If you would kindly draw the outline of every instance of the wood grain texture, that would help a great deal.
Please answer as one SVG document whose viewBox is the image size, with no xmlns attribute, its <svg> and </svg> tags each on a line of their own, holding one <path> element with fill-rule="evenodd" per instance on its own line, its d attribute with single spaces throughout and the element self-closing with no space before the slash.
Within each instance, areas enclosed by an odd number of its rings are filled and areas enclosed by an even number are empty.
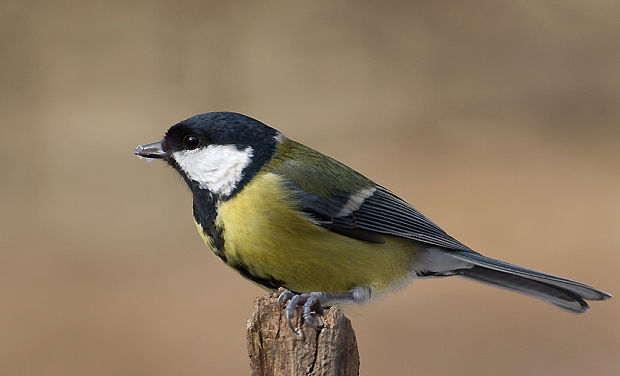
<svg viewBox="0 0 620 376">
<path fill-rule="evenodd" d="M 256 298 L 253 313 L 247 324 L 247 341 L 251 372 L 252 376 L 308 375 L 317 376 L 329 376 L 333 375 L 346 376 L 359 374 L 359 356 L 355 335 L 349 319 L 336 307 L 326 308 L 321 316 L 323 327 L 318 331 L 302 324 L 301 308 L 297 310 L 294 322 L 296 328 L 301 327 L 302 337 L 290 329 L 285 318 L 284 311 L 277 303 L 277 293 Z"/>
</svg>

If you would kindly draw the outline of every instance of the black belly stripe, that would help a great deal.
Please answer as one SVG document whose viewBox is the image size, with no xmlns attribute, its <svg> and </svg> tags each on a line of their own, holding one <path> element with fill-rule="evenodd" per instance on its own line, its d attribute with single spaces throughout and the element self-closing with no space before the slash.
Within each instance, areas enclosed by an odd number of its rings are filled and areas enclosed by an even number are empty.
<svg viewBox="0 0 620 376">
<path fill-rule="evenodd" d="M 207 190 L 195 188 L 197 189 L 193 189 L 193 214 L 196 221 L 202 228 L 206 235 L 208 235 L 212 244 L 213 250 L 217 256 L 225 262 L 227 261 L 224 252 L 224 244 L 223 229 L 215 225 L 215 221 L 217 216 L 216 201 L 212 193 Z"/>
<path fill-rule="evenodd" d="M 276 279 L 272 276 L 264 277 L 257 276 L 251 273 L 248 267 L 244 262 L 239 260 L 234 260 L 236 261 L 228 262 L 227 264 L 241 274 L 243 277 L 269 289 L 274 291 L 281 287 L 286 287 L 284 282 Z"/>
</svg>

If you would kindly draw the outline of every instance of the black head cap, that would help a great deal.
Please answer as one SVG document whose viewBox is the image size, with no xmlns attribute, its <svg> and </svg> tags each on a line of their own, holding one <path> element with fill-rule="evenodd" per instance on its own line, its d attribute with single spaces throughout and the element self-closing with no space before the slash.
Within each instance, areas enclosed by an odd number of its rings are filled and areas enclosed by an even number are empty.
<svg viewBox="0 0 620 376">
<path fill-rule="evenodd" d="M 232 112 L 212 112 L 194 116 L 180 122 L 169 128 L 164 138 L 162 147 L 167 153 L 210 145 L 234 145 L 241 149 L 250 146 L 256 151 L 265 147 L 272 149 L 276 142 L 275 138 L 279 132 L 257 120 L 241 114 Z M 191 138 L 196 136 L 198 140 Z"/>
</svg>

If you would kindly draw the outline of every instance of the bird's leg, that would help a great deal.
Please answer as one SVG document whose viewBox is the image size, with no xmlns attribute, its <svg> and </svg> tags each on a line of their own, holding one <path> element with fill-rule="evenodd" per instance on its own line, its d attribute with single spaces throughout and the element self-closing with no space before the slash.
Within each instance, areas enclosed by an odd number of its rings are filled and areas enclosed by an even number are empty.
<svg viewBox="0 0 620 376">
<path fill-rule="evenodd" d="M 286 305 L 285 312 L 286 318 L 291 329 L 297 332 L 293 326 L 292 321 L 296 308 L 303 305 L 303 317 L 305 322 L 311 327 L 317 330 L 320 328 L 320 323 L 316 316 L 322 312 L 324 306 L 337 302 L 347 302 L 364 303 L 369 300 L 371 293 L 369 287 L 356 287 L 347 292 L 314 292 L 302 294 L 295 294 L 289 290 L 285 290 L 281 292 L 278 298 L 278 303 L 281 305 L 288 301 Z"/>
</svg>

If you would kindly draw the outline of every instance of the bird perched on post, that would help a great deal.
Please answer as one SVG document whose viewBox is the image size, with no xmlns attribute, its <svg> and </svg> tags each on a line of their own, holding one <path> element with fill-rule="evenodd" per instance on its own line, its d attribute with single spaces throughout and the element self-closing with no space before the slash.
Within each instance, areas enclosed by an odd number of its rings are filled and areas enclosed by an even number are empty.
<svg viewBox="0 0 620 376">
<path fill-rule="evenodd" d="M 322 305 L 345 301 L 364 303 L 373 296 L 403 285 L 412 278 L 458 276 L 502 287 L 538 298 L 572 312 L 580 313 L 588 310 L 587 300 L 604 300 L 612 297 L 608 293 L 578 282 L 518 266 L 484 256 L 456 240 L 406 202 L 382 186 L 335 160 L 288 138 L 278 131 L 256 120 L 238 113 L 212 112 L 191 117 L 170 127 L 162 141 L 138 147 L 133 153 L 141 157 L 162 159 L 177 170 L 189 186 L 193 195 L 193 213 L 198 232 L 216 256 L 243 276 L 269 290 L 285 289 L 279 300 L 287 302 L 286 314 L 290 324 L 296 306 L 303 305 L 305 322 L 314 327 L 319 326 L 315 314 Z"/>
</svg>

